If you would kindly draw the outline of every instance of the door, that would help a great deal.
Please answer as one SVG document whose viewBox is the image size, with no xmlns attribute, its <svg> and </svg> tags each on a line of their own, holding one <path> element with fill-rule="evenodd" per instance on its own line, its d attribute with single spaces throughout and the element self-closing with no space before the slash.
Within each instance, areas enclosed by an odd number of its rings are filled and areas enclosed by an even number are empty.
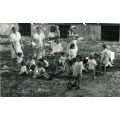
<svg viewBox="0 0 120 120">
<path fill-rule="evenodd" d="M 59 24 L 61 25 L 57 25 L 59 26 L 60 34 L 60 38 L 66 39 L 68 37 L 69 31 L 71 25 Z"/>
<path fill-rule="evenodd" d="M 19 28 L 19 32 L 20 32 L 22 36 L 31 36 L 31 23 L 18 23 Z"/>
<path fill-rule="evenodd" d="M 101 28 L 101 39 L 107 41 L 119 41 L 119 26 L 115 25 L 102 25 Z"/>
</svg>

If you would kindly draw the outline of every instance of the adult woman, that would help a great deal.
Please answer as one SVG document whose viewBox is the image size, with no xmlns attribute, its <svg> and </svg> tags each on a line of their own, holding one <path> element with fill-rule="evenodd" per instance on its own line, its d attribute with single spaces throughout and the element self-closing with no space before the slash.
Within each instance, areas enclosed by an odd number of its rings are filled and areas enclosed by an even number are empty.
<svg viewBox="0 0 120 120">
<path fill-rule="evenodd" d="M 23 50 L 22 52 L 23 44 L 21 38 L 21 34 L 17 31 L 17 27 L 13 26 L 15 27 L 12 27 L 12 31 L 9 36 L 11 45 L 10 44 L 11 51 L 11 55 L 13 62 L 14 70 L 16 66 L 16 63 L 17 53 L 20 53 L 18 52 L 22 53 L 23 56 Z"/>
<path fill-rule="evenodd" d="M 60 52 L 63 50 L 61 43 L 59 41 L 60 36 L 60 32 L 58 26 L 51 26 L 50 28 L 50 32 L 48 36 L 49 38 L 50 43 L 51 41 L 52 54 Z"/>
<path fill-rule="evenodd" d="M 36 57 L 38 59 L 42 58 L 43 56 L 44 49 L 45 41 L 44 42 L 45 38 L 45 34 L 43 32 L 41 27 L 38 27 L 37 26 L 36 31 L 33 36 L 33 41 L 35 44 L 34 49 L 35 49 L 34 53 L 34 57 Z"/>
</svg>

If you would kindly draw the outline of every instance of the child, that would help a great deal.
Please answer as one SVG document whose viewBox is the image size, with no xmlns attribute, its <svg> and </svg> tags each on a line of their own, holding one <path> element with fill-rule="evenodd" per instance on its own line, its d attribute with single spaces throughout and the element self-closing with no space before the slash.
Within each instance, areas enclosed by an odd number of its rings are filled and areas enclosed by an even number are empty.
<svg viewBox="0 0 120 120">
<path fill-rule="evenodd" d="M 19 71 L 20 69 L 21 63 L 23 60 L 23 54 L 20 52 L 18 52 L 17 55 L 17 65 Z"/>
<path fill-rule="evenodd" d="M 70 60 L 74 58 L 76 58 L 77 52 L 77 50 L 75 48 L 75 44 L 73 42 L 70 46 L 70 50 L 69 48 L 68 53 L 69 56 L 68 57 Z"/>
<path fill-rule="evenodd" d="M 76 57 L 76 61 L 73 67 L 73 76 L 75 80 L 76 88 L 77 89 L 81 88 L 79 86 L 80 82 L 80 78 L 84 77 L 83 76 L 82 72 L 84 68 L 82 60 L 82 56 L 77 55 L 79 56 Z"/>
<path fill-rule="evenodd" d="M 73 60 L 68 60 L 66 64 L 66 75 L 70 78 L 74 77 L 73 76 L 73 63 L 74 65 Z M 74 57 L 74 59 L 75 59 L 75 58 Z"/>
<path fill-rule="evenodd" d="M 50 62 L 48 69 L 49 73 L 53 76 L 55 76 L 57 72 L 57 64 L 58 66 L 57 60 L 53 57 L 51 61 Z"/>
<path fill-rule="evenodd" d="M 34 71 L 34 74 L 33 78 L 42 77 L 46 78 L 47 79 L 51 78 L 50 77 L 50 75 L 45 72 L 47 71 L 43 68 L 43 64 L 40 62 L 38 62 L 36 67 Z"/>
<path fill-rule="evenodd" d="M 28 75 L 28 72 L 24 61 L 22 61 L 21 64 L 20 73 L 18 74 L 23 75 Z"/>
<path fill-rule="evenodd" d="M 97 64 L 95 60 L 93 55 L 91 55 L 93 54 L 89 55 L 88 64 L 88 70 L 93 71 L 93 77 L 96 78 L 95 75 L 95 68 Z"/>
<path fill-rule="evenodd" d="M 97 75 L 100 75 L 102 71 L 102 68 L 100 60 L 101 60 L 101 54 L 95 53 L 94 56 L 94 58 L 97 64 L 96 67 L 96 71 Z"/>
<path fill-rule="evenodd" d="M 109 51 L 108 48 L 106 44 L 103 44 L 103 49 L 104 49 L 101 54 L 101 62 L 105 67 L 105 73 L 106 71 L 106 67 L 108 66 L 112 67 L 113 65 L 111 63 L 110 57 L 111 57 L 110 53 L 110 49 Z"/>
<path fill-rule="evenodd" d="M 35 67 L 36 64 L 34 59 L 33 56 L 29 56 L 29 59 L 27 61 L 26 66 L 27 64 L 27 68 L 30 72 L 33 71 L 34 71 Z"/>
<path fill-rule="evenodd" d="M 61 56 L 59 60 L 59 64 L 63 66 L 65 65 L 66 57 L 64 51 L 63 53 L 62 51 Z"/>
<path fill-rule="evenodd" d="M 40 60 L 38 61 L 42 63 L 44 68 L 47 69 L 49 65 L 48 61 L 43 58 L 42 59 L 38 59 Z"/>
</svg>

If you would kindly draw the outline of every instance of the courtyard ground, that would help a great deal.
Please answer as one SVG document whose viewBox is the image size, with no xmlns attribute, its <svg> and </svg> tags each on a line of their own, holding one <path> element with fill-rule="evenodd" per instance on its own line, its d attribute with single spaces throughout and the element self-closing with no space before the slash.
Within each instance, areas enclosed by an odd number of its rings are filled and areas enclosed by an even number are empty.
<svg viewBox="0 0 120 120">
<path fill-rule="evenodd" d="M 86 73 L 81 81 L 80 88 L 82 89 L 76 90 L 72 90 L 68 91 L 67 88 L 68 79 L 64 78 L 55 78 L 51 81 L 44 80 L 40 79 L 34 79 L 29 76 L 24 77 L 19 75 L 19 74 L 10 70 L 7 72 L 1 72 L 1 96 L 6 96 L 21 97 L 21 96 L 30 97 L 74 97 L 72 96 L 79 97 L 119 97 L 120 95 L 120 43 L 118 42 L 108 42 L 97 40 L 82 40 L 84 41 L 80 41 L 78 46 L 80 54 L 87 56 L 92 52 L 101 52 L 102 50 L 102 45 L 103 43 L 107 43 L 111 46 L 111 50 L 115 52 L 115 56 L 114 67 L 108 71 L 106 75 L 97 77 L 96 79 L 93 79 L 91 75 L 87 74 Z M 3 65 L 8 65 L 11 69 L 12 65 L 10 54 L 10 52 L 8 47 L 7 45 L 5 49 L 5 46 L 1 52 L 0 50 L 1 67 L 3 67 Z M 32 51 L 30 46 L 29 43 L 29 38 L 26 37 L 24 41 L 25 46 L 24 50 L 25 58 L 26 59 Z M 66 49 L 66 47 L 68 43 L 66 42 L 62 42 L 63 45 Z"/>
</svg>

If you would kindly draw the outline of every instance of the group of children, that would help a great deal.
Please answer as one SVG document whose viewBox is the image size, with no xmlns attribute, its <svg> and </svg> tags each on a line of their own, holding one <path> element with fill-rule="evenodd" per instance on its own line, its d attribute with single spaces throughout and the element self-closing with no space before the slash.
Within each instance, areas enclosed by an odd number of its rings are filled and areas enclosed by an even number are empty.
<svg viewBox="0 0 120 120">
<path fill-rule="evenodd" d="M 17 56 L 17 62 L 20 72 L 19 74 L 22 75 L 31 75 L 34 79 L 40 77 L 50 80 L 54 77 L 59 77 L 63 75 L 69 77 L 68 89 L 72 89 L 73 85 L 76 89 L 79 89 L 80 81 L 82 79 L 83 75 L 83 71 L 90 72 L 94 73 L 93 74 L 93 78 L 96 78 L 96 73 L 100 74 L 102 70 L 102 65 L 104 68 L 105 73 L 106 71 L 106 67 L 108 66 L 112 67 L 113 58 L 111 57 L 112 51 L 110 50 L 110 46 L 104 44 L 103 47 L 104 50 L 100 54 L 96 53 L 92 53 L 88 56 L 84 57 L 83 56 L 78 54 L 77 38 L 78 36 L 74 34 L 72 38 L 71 36 L 73 35 L 71 33 L 70 39 L 71 39 L 69 48 L 68 50 L 63 52 L 64 51 L 51 52 L 50 50 L 48 54 L 44 54 L 44 56 L 36 58 L 34 55 L 29 56 L 29 57 L 26 63 L 25 60 L 24 62 L 22 53 L 18 53 Z M 53 45 L 55 47 L 55 43 L 52 43 Z M 50 30 L 53 31 L 55 30 Z M 56 39 L 58 39 L 57 37 Z M 58 43 L 59 45 L 59 42 Z"/>
</svg>

